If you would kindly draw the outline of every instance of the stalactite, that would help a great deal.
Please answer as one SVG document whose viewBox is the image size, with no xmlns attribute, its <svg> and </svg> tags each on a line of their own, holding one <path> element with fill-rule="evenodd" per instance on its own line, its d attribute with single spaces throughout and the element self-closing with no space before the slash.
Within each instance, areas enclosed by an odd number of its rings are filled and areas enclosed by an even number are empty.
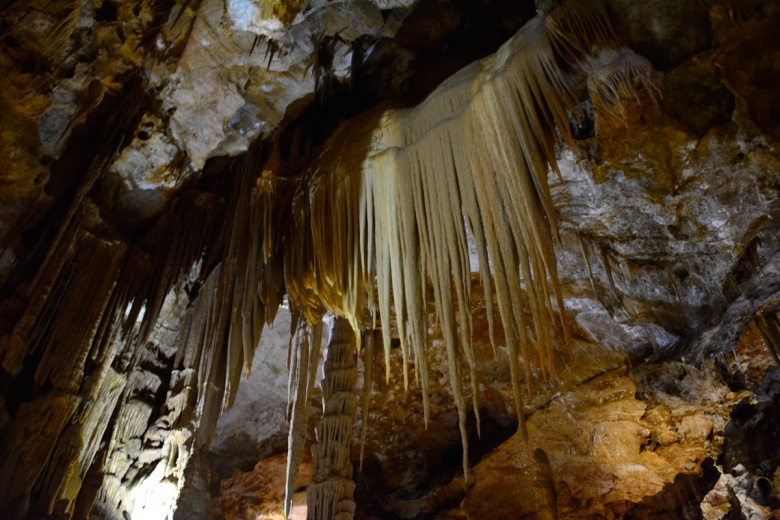
<svg viewBox="0 0 780 520">
<path fill-rule="evenodd" d="M 285 518 L 289 515 L 292 508 L 292 502 L 300 464 L 306 437 L 309 413 L 309 401 L 312 394 L 320 357 L 321 333 L 322 328 L 320 323 L 312 329 L 306 319 L 300 316 L 290 343 L 291 359 L 288 400 L 288 414 L 290 425 L 288 440 L 285 499 Z"/>
<path fill-rule="evenodd" d="M 414 351 L 415 375 L 422 389 L 427 421 L 428 403 L 424 285 L 430 279 L 438 318 L 447 350 L 450 381 L 458 412 L 466 462 L 466 404 L 464 382 L 470 381 L 473 410 L 479 424 L 475 362 L 471 345 L 470 278 L 466 226 L 476 242 L 489 319 L 492 323 L 492 301 L 495 296 L 504 327 L 520 429 L 524 430 L 519 356 L 524 360 L 526 386 L 532 387 L 531 362 L 538 358 L 544 380 L 556 378 L 553 347 L 555 324 L 559 320 L 567 343 L 572 343 L 559 285 L 552 241 L 558 237 L 555 212 L 547 181 L 548 168 L 558 171 L 554 149 L 557 134 L 571 144 L 569 118 L 578 103 L 572 78 L 561 63 L 588 67 L 587 56 L 595 49 L 618 47 L 606 10 L 601 2 L 571 2 L 532 19 L 494 55 L 455 73 L 418 106 L 409 109 L 367 113 L 338 128 L 326 144 L 307 177 L 307 185 L 296 198 L 296 230 L 300 233 L 293 258 L 288 257 L 286 273 L 291 296 L 301 308 L 314 308 L 318 301 L 334 315 L 348 318 L 357 335 L 365 293 L 369 310 L 380 313 L 385 347 L 386 374 L 389 378 L 390 312 L 394 310 L 401 341 L 404 384 L 409 385 L 410 350 Z M 593 68 L 593 84 L 608 105 L 617 102 L 637 78 L 648 89 L 654 88 L 643 60 L 618 51 L 622 59 L 607 74 Z M 346 149 L 341 144 L 357 135 L 362 139 Z"/>
<path fill-rule="evenodd" d="M 47 253 L 30 284 L 29 299 L 24 314 L 15 325 L 12 333 L 8 336 L 0 338 L 0 353 L 3 369 L 13 375 L 18 375 L 22 368 L 29 349 L 33 347 L 34 336 L 40 333 L 41 317 L 55 321 L 57 295 L 51 295 L 54 288 L 61 276 L 63 268 L 67 266 L 76 252 L 73 247 L 74 240 L 88 216 L 88 196 L 103 176 L 114 153 L 119 144 L 124 141 L 126 132 L 135 127 L 133 122 L 138 116 L 143 98 L 141 81 L 132 81 L 125 91 L 127 102 L 124 110 L 115 113 L 105 121 L 100 136 L 100 144 L 90 165 L 72 199 L 55 233 Z"/>
<path fill-rule="evenodd" d="M 232 212 L 232 229 L 223 262 L 229 262 L 231 267 L 235 265 L 235 276 L 227 282 L 232 294 L 232 312 L 230 318 L 227 359 L 227 373 L 224 406 L 228 408 L 232 405 L 237 391 L 242 366 L 248 375 L 259 336 L 254 333 L 258 327 L 262 333 L 262 328 L 253 324 L 255 313 L 264 313 L 264 309 L 255 309 L 255 305 L 261 305 L 258 295 L 261 268 L 264 263 L 263 241 L 264 237 L 261 231 L 250 227 L 259 220 L 252 215 L 259 209 L 254 205 L 253 187 L 258 173 L 253 160 L 254 154 L 248 154 L 241 160 L 236 162 L 235 174 L 238 178 Z"/>
<path fill-rule="evenodd" d="M 85 233 L 78 246 L 91 251 L 91 256 L 78 258 L 79 266 L 68 266 L 61 295 L 51 313 L 58 313 L 40 340 L 40 347 L 35 346 L 38 341 L 31 343 L 33 349 L 40 348 L 43 354 L 34 377 L 39 384 L 50 382 L 56 387 L 75 394 L 79 391 L 84 374 L 84 366 L 101 319 L 116 283 L 119 269 L 122 265 L 127 250 L 124 244 L 100 240 Z M 73 305 L 77 300 L 81 304 Z"/>
<path fill-rule="evenodd" d="M 653 67 L 647 59 L 626 48 L 622 48 L 618 50 L 608 49 L 601 51 L 597 57 L 591 58 L 587 61 L 588 79 L 588 91 L 596 111 L 604 116 L 613 118 L 624 123 L 625 115 L 621 99 L 631 96 L 638 100 L 638 93 L 634 85 L 635 80 L 639 82 L 655 103 L 662 93 L 652 77 Z"/>
<path fill-rule="evenodd" d="M 370 269 L 361 264 L 360 230 L 361 220 L 365 215 L 361 206 L 363 178 L 361 164 L 364 158 L 365 144 L 355 140 L 354 134 L 363 138 L 370 136 L 374 125 L 373 117 L 363 118 L 360 128 L 349 128 L 346 135 L 344 125 L 336 130 L 333 137 L 326 142 L 318 160 L 309 175 L 307 201 L 309 209 L 309 219 L 314 274 L 311 287 L 324 307 L 335 316 L 347 319 L 359 341 L 360 324 L 365 308 L 365 287 L 374 281 L 363 278 Z M 340 144 L 350 138 L 354 143 L 347 149 Z"/>
<path fill-rule="evenodd" d="M 56 504 L 62 500 L 70 503 L 74 503 L 93 460 L 101 446 L 102 438 L 109 425 L 105 418 L 111 416 L 127 381 L 127 377 L 114 371 L 110 366 L 105 366 L 90 381 L 85 393 L 90 404 L 77 412 L 71 422 L 64 431 L 46 467 L 42 473 L 40 497 L 39 501 L 49 510 L 53 510 Z"/>
<path fill-rule="evenodd" d="M 325 312 L 316 292 L 316 280 L 311 230 L 309 225 L 310 219 L 310 212 L 305 184 L 301 183 L 297 187 L 291 203 L 292 207 L 292 214 L 287 232 L 289 239 L 285 242 L 284 261 L 284 277 L 291 308 L 300 309 L 311 325 L 320 321 Z"/>
<path fill-rule="evenodd" d="M 544 19 L 557 53 L 571 64 L 579 63 L 583 56 L 590 54 L 593 49 L 608 48 L 614 46 L 616 42 L 616 37 L 606 5 L 599 1 L 568 1 L 564 8 L 555 9 L 547 14 Z"/>
<path fill-rule="evenodd" d="M 82 398 L 59 391 L 52 391 L 30 402 L 23 404 L 15 414 L 13 422 L 6 427 L 0 440 L 3 447 L 12 447 L 0 453 L 0 506 L 5 511 L 7 506 L 28 500 L 31 492 L 53 450 L 56 441 L 81 402 Z M 24 508 L 18 516 L 24 517 Z"/>
<path fill-rule="evenodd" d="M 776 363 L 780 368 L 780 315 L 776 311 L 758 316 L 754 321 L 755 325 L 765 342 Z"/>
<path fill-rule="evenodd" d="M 252 192 L 252 216 L 249 232 L 253 234 L 260 234 L 257 238 L 261 252 L 255 265 L 259 270 L 259 278 L 258 297 L 262 303 L 265 323 L 270 326 L 275 320 L 284 292 L 284 271 L 282 253 L 280 246 L 283 229 L 282 223 L 290 203 L 289 190 L 286 185 L 284 176 L 288 173 L 282 161 L 279 151 L 275 148 L 264 166 Z"/>
<path fill-rule="evenodd" d="M 594 274 L 592 268 L 588 251 L 585 242 L 580 234 L 576 234 L 579 245 L 580 250 L 588 272 L 589 279 L 591 286 L 593 294 L 594 299 L 598 300 L 598 294 L 596 290 Z"/>
</svg>

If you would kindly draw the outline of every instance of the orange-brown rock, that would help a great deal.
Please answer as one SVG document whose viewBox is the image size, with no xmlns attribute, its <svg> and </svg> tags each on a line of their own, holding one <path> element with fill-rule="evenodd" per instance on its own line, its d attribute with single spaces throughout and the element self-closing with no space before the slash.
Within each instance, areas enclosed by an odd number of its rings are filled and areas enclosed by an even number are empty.
<svg viewBox="0 0 780 520">
<path fill-rule="evenodd" d="M 222 520 L 243 520 L 250 518 L 257 520 L 279 520 L 283 518 L 284 509 L 286 462 L 286 455 L 282 454 L 261 460 L 249 472 L 237 471 L 229 478 L 221 482 L 215 510 L 215 518 Z M 308 450 L 304 450 L 303 459 L 295 489 L 300 490 L 307 486 L 313 472 L 312 460 Z M 306 519 L 306 493 L 296 493 L 290 519 L 301 520 Z"/>
</svg>

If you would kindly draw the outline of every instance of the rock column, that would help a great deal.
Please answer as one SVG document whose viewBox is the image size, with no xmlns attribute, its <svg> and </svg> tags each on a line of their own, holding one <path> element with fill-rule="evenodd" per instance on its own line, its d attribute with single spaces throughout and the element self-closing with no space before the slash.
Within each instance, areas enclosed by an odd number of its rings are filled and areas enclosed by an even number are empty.
<svg viewBox="0 0 780 520">
<path fill-rule="evenodd" d="M 350 520 L 354 517 L 355 507 L 353 496 L 355 484 L 352 478 L 352 465 L 350 459 L 354 423 L 358 397 L 355 392 L 355 386 L 358 376 L 354 333 L 346 320 L 335 317 L 332 327 L 324 365 L 323 396 L 323 415 L 316 429 L 317 442 L 312 448 L 314 471 L 307 498 L 309 520 Z"/>
</svg>

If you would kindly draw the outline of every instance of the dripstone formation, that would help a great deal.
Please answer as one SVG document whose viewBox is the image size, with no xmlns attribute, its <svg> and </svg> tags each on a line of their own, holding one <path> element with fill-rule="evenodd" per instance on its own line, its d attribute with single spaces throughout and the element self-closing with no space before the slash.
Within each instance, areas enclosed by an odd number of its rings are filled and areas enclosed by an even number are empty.
<svg viewBox="0 0 780 520">
<path fill-rule="evenodd" d="M 780 251 L 778 197 L 780 186 L 780 5 L 774 0 L 576 0 L 539 2 L 508 0 L 0 0 L 0 519 L 380 519 L 775 518 L 780 510 Z"/>
</svg>

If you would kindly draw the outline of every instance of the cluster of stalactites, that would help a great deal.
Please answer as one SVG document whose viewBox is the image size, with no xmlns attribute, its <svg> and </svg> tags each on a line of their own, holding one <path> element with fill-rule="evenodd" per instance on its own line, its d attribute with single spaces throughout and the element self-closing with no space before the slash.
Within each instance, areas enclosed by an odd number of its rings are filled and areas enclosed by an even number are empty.
<svg viewBox="0 0 780 520">
<path fill-rule="evenodd" d="M 586 56 L 605 48 L 618 48 L 607 11 L 599 1 L 574 2 L 534 18 L 493 55 L 456 73 L 415 108 L 369 112 L 342 125 L 328 140 L 293 203 L 295 233 L 286 250 L 286 281 L 292 307 L 300 308 L 313 324 L 327 311 L 348 320 L 358 336 L 366 309 L 381 322 L 385 353 L 386 377 L 390 377 L 390 319 L 394 313 L 401 342 L 404 384 L 409 385 L 410 367 L 423 395 L 426 425 L 428 420 L 427 321 L 426 285 L 430 281 L 439 326 L 446 345 L 450 383 L 458 411 L 464 450 L 464 471 L 467 459 L 465 383 L 475 386 L 476 361 L 471 344 L 469 230 L 475 242 L 493 346 L 493 303 L 495 298 L 503 325 L 518 416 L 524 433 L 521 393 L 521 380 L 531 387 L 531 362 L 538 361 L 543 379 L 554 379 L 553 346 L 556 323 L 560 323 L 567 343 L 571 342 L 556 270 L 553 242 L 557 236 L 554 208 L 547 181 L 548 169 L 558 172 L 555 156 L 556 137 L 571 143 L 570 120 L 579 102 L 568 66 L 578 66 L 588 72 Z M 610 73 L 600 70 L 590 89 L 603 95 L 605 104 L 614 104 L 612 96 L 632 91 L 636 76 L 644 83 L 647 69 L 639 60 L 619 61 L 620 70 Z M 472 404 L 479 428 L 476 393 L 472 390 Z"/>
</svg>

